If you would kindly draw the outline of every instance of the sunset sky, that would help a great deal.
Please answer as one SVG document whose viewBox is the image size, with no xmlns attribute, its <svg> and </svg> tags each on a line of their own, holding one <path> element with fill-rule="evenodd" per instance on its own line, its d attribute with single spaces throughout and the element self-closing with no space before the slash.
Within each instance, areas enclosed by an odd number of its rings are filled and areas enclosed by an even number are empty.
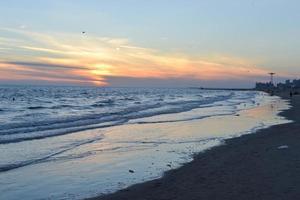
<svg viewBox="0 0 300 200">
<path fill-rule="evenodd" d="M 272 71 L 277 73 L 277 82 L 286 78 L 300 78 L 300 2 L 296 0 L 151 0 L 45 0 L 11 0 L 0 2 L 0 84 L 42 84 L 71 85 L 120 86 L 178 87 L 196 86 L 211 87 L 252 87 L 256 81 L 268 81 L 267 73 Z"/>
</svg>

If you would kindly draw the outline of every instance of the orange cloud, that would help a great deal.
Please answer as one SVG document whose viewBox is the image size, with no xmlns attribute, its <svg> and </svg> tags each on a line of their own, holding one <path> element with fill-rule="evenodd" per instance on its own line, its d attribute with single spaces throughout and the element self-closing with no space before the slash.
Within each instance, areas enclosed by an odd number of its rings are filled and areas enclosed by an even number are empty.
<svg viewBox="0 0 300 200">
<path fill-rule="evenodd" d="M 101 85 L 106 85 L 105 76 L 116 77 L 151 78 L 158 78 L 162 79 L 173 78 L 189 78 L 202 80 L 227 79 L 245 79 L 257 76 L 265 75 L 268 71 L 254 67 L 254 62 L 244 59 L 220 55 L 212 57 L 203 57 L 191 56 L 181 53 L 166 53 L 158 50 L 139 47 L 131 44 L 127 39 L 111 38 L 103 38 L 89 35 L 89 34 L 82 35 L 50 34 L 30 32 L 23 30 L 16 30 L 6 29 L 6 31 L 10 31 L 21 35 L 20 39 L 14 38 L 2 38 L 0 41 L 5 44 L 8 48 L 17 50 L 10 50 L 10 54 L 13 55 L 8 58 L 0 57 L 0 79 L 4 79 L 8 75 L 13 79 L 18 79 L 22 78 L 52 81 L 61 81 L 74 82 Z M 58 69 L 56 66 L 65 66 L 64 69 Z M 73 68 L 78 65 L 80 69 Z M 29 63 L 33 63 L 32 67 Z"/>
</svg>

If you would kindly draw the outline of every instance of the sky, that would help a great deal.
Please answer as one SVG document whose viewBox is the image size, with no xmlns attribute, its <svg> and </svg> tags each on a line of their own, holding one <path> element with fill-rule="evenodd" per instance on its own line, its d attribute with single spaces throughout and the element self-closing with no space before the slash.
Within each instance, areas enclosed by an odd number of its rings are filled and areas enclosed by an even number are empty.
<svg viewBox="0 0 300 200">
<path fill-rule="evenodd" d="M 275 81 L 279 82 L 287 78 L 291 79 L 300 78 L 300 41 L 298 37 L 300 33 L 300 1 L 293 0 L 161 0 L 12 0 L 0 2 L 0 84 L 75 85 L 142 87 L 253 87 L 256 81 L 269 81 L 268 72 L 276 72 Z"/>
</svg>

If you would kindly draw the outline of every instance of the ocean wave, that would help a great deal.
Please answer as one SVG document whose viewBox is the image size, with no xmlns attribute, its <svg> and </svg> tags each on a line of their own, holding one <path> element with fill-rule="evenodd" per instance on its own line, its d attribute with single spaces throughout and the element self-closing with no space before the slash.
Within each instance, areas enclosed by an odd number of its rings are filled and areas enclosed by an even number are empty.
<svg viewBox="0 0 300 200">
<path fill-rule="evenodd" d="M 50 109 L 56 109 L 69 108 L 74 108 L 79 106 L 70 105 L 66 104 L 61 104 L 63 105 L 58 105 L 50 107 Z"/>
<path fill-rule="evenodd" d="M 131 151 L 143 150 L 159 146 L 159 145 L 172 144 L 181 144 L 196 143 L 200 143 L 212 141 L 217 140 L 219 141 L 223 139 L 219 137 L 214 137 L 210 138 L 185 140 L 180 141 L 174 140 L 153 140 L 147 141 L 149 140 L 141 141 L 124 141 L 116 142 L 117 146 L 90 150 L 80 153 L 76 152 L 76 153 L 68 152 L 78 147 L 88 144 L 96 142 L 102 140 L 104 136 L 102 135 L 96 137 L 79 141 L 74 142 L 65 146 L 60 147 L 53 152 L 43 155 L 37 156 L 31 159 L 23 160 L 13 163 L 4 164 L 0 165 L 0 173 L 32 165 L 48 162 L 66 161 L 68 160 L 79 159 L 94 155 L 98 153 L 110 152 L 119 153 Z"/>
<path fill-rule="evenodd" d="M 30 165 L 46 162 L 51 160 L 54 156 L 59 156 L 57 155 L 62 154 L 68 151 L 83 145 L 95 142 L 100 140 L 104 137 L 98 137 L 96 138 L 88 139 L 70 144 L 66 146 L 62 147 L 55 152 L 38 158 L 21 161 L 20 161 L 16 163 L 4 164 L 0 165 L 0 172 L 10 171 L 11 170 L 23 167 Z"/>
<path fill-rule="evenodd" d="M 40 109 L 44 109 L 47 107 L 39 106 L 29 106 L 31 107 L 27 107 L 27 109 L 32 110 Z"/>
<path fill-rule="evenodd" d="M 207 115 L 196 117 L 187 118 L 174 120 L 165 120 L 149 121 L 138 121 L 133 123 L 140 124 L 152 124 L 169 123 L 182 122 L 187 121 L 191 121 L 195 120 L 204 119 L 210 117 L 224 116 L 228 115 L 232 115 L 236 112 L 233 111 L 231 112 L 230 112 L 222 114 L 215 114 Z"/>
<path fill-rule="evenodd" d="M 105 107 L 106 105 L 107 104 L 100 103 L 96 103 L 90 106 L 95 107 Z"/>
<path fill-rule="evenodd" d="M 254 97 L 256 92 L 240 94 L 233 92 L 221 92 L 207 91 L 203 94 L 199 94 L 194 91 L 188 91 L 189 98 L 179 94 L 173 94 L 173 90 L 169 91 L 151 90 L 145 90 L 139 97 L 133 97 L 128 95 L 121 98 L 115 96 L 110 98 L 94 101 L 94 104 L 89 104 L 82 100 L 62 98 L 64 94 L 56 94 L 53 91 L 53 103 L 58 96 L 60 96 L 59 102 L 68 102 L 72 101 L 72 103 L 65 103 L 48 107 L 42 106 L 31 106 L 32 112 L 17 115 L 11 119 L 18 119 L 18 122 L 12 120 L 2 124 L 0 128 L 0 144 L 5 144 L 56 136 L 89 129 L 120 125 L 135 119 L 150 117 L 158 115 L 185 112 L 197 108 L 212 107 L 218 105 L 236 105 Z M 79 112 L 74 114 L 71 111 L 75 106 Z M 50 112 L 47 111 L 39 113 L 34 110 L 43 110 L 54 110 Z M 74 101 L 82 102 L 82 105 L 75 105 Z M 120 94 L 117 92 L 111 92 L 111 96 Z M 153 123 L 163 123 L 172 121 L 158 121 Z M 228 102 L 232 99 L 237 99 L 241 98 L 234 102 Z M 169 93 L 169 95 L 163 95 L 160 93 Z M 172 97 L 176 97 L 176 100 L 170 100 Z M 175 92 L 183 92 L 180 90 L 175 90 Z M 243 95 L 248 98 L 242 99 Z M 192 118 L 183 120 L 194 120 Z M 141 123 L 149 123 L 151 122 L 138 122 Z M 197 117 L 202 119 L 202 115 Z M 59 116 L 55 113 L 61 113 Z M 67 116 L 63 113 L 69 113 Z M 126 101 L 130 101 L 127 105 Z M 111 105 L 119 105 L 113 107 Z M 46 108 L 53 108 L 51 109 L 44 109 Z M 159 100 L 160 97 L 163 101 Z M 69 96 L 75 96 L 73 94 Z M 100 97 L 104 94 L 99 95 Z M 90 107 L 95 109 L 90 109 Z"/>
</svg>

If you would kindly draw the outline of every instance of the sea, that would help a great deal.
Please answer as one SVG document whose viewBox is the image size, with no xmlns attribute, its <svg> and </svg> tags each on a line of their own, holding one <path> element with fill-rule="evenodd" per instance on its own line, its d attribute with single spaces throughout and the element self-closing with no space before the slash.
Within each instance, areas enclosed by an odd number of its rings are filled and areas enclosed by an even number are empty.
<svg viewBox="0 0 300 200">
<path fill-rule="evenodd" d="M 197 88 L 113 88 L 62 86 L 0 86 L 0 199 L 11 200 L 23 199 L 27 200 L 54 199 L 82 199 L 114 192 L 135 184 L 159 178 L 168 170 L 177 168 L 188 162 L 192 161 L 195 154 L 218 145 L 226 145 L 226 139 L 252 133 L 276 124 L 291 122 L 278 115 L 282 111 L 289 108 L 289 103 L 281 98 L 257 91 L 217 90 L 204 90 Z"/>
</svg>

